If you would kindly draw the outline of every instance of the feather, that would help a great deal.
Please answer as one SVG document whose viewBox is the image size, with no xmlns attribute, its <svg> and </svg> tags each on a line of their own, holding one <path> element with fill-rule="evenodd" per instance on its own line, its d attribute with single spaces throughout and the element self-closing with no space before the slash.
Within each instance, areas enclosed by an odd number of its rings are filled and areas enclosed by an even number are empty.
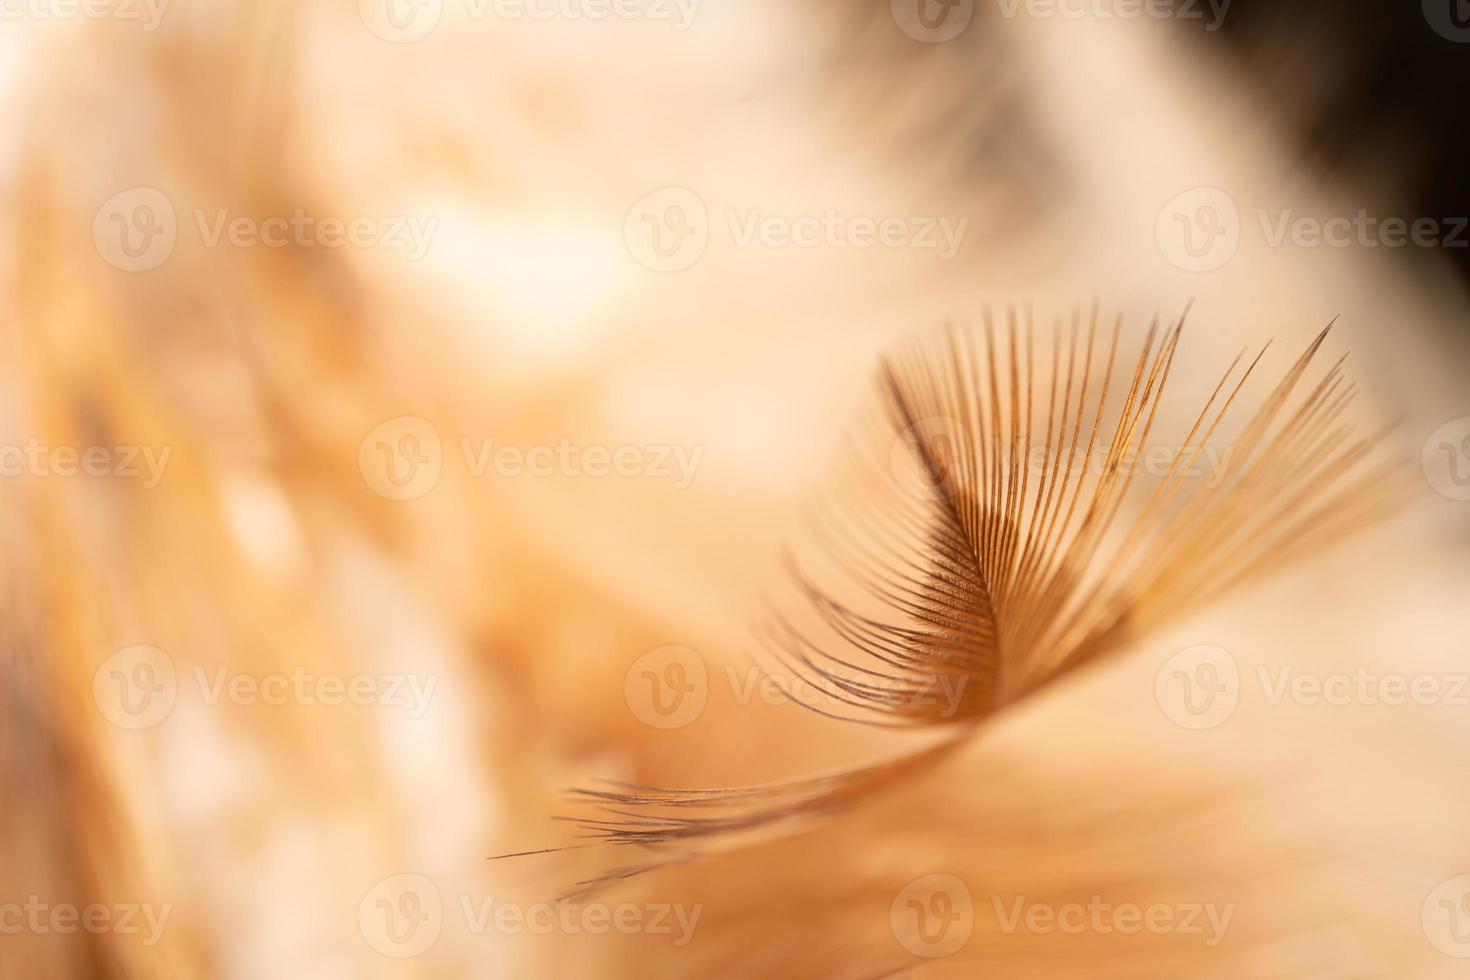
<svg viewBox="0 0 1470 980">
<path fill-rule="evenodd" d="M 1084 326 L 1078 314 L 1052 331 L 1048 352 L 1036 353 L 1034 324 L 1011 311 L 1001 327 L 988 312 L 979 328 L 948 327 L 885 358 L 878 373 L 877 396 L 850 454 L 842 490 L 824 496 L 812 521 L 816 544 L 850 581 L 850 599 L 789 559 L 796 588 L 826 635 L 820 640 L 779 611 L 760 630 L 772 660 L 822 694 L 823 704 L 798 703 L 832 717 L 878 725 L 941 730 L 946 737 L 922 751 L 832 774 L 748 787 L 685 791 L 623 784 L 573 793 L 597 814 L 573 819 L 592 843 L 654 848 L 660 857 L 578 883 L 577 895 L 658 867 L 717 841 L 722 847 L 769 828 L 831 812 L 935 763 L 972 735 L 979 724 L 1073 672 L 1130 648 L 1143 634 L 1387 514 L 1401 499 L 1395 463 L 1374 461 L 1377 436 L 1359 436 L 1344 418 L 1355 392 L 1338 361 L 1309 389 L 1303 382 L 1331 327 L 1316 337 L 1219 453 L 1220 436 L 1263 358 L 1239 355 L 1189 418 L 1187 433 L 1175 447 L 1152 443 L 1185 323 L 1150 327 L 1134 357 L 1122 356 L 1123 321 L 1101 329 L 1095 307 Z M 1201 479 L 1196 464 L 1210 452 L 1225 460 L 1214 480 Z M 1145 458 L 1161 461 L 1139 480 Z"/>
</svg>

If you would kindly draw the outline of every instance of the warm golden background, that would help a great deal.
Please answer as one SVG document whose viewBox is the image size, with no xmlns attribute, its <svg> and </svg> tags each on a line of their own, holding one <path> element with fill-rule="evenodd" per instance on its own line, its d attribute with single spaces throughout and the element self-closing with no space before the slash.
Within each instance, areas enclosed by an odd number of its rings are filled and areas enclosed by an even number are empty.
<svg viewBox="0 0 1470 980">
<path fill-rule="evenodd" d="M 167 451 L 160 479 L 26 472 L 4 478 L 7 599 L 0 681 L 0 902 L 169 909 L 156 943 L 129 931 L 28 929 L 0 934 L 0 974 L 19 977 L 393 978 L 978 975 L 1016 977 L 1466 977 L 1470 962 L 1437 949 L 1421 911 L 1440 884 L 1470 872 L 1470 707 L 1268 705 L 1256 690 L 1218 730 L 1184 731 L 1158 711 L 1153 680 L 1165 658 L 1196 643 L 1220 644 L 1242 663 L 1451 676 L 1467 668 L 1468 503 L 1437 493 L 1418 462 L 1432 431 L 1470 413 L 1467 294 L 1443 248 L 1269 246 L 1255 214 L 1419 216 L 1399 179 L 1418 165 L 1402 143 L 1376 142 L 1355 171 L 1325 170 L 1297 145 L 1292 115 L 1351 72 L 1325 58 L 1287 60 L 1287 80 L 1252 73 L 1177 17 L 1048 17 L 985 1 L 955 38 L 917 40 L 901 28 L 903 3 L 747 0 L 631 4 L 639 17 L 508 17 L 463 0 L 169 0 L 63 17 L 63 0 L 30 0 L 3 24 L 4 296 L 0 444 Z M 634 881 L 602 902 L 701 906 L 690 943 L 659 935 L 475 928 L 466 909 L 546 901 L 599 863 L 585 852 L 491 863 L 488 856 L 561 842 L 561 791 L 600 777 L 690 787 L 792 777 L 913 745 L 712 685 L 704 713 L 678 730 L 645 725 L 624 686 L 639 657 L 670 644 L 694 649 L 718 679 L 752 653 L 750 624 L 782 582 L 780 553 L 868 386 L 877 353 L 918 329 L 1010 302 L 1064 315 L 1095 300 L 1127 315 L 1134 344 L 1150 318 L 1193 306 L 1173 384 L 1191 405 L 1236 352 L 1274 337 L 1273 376 L 1334 316 L 1331 359 L 1350 349 L 1365 427 L 1386 425 L 1420 492 L 1403 517 L 1196 617 L 1005 719 L 935 776 L 819 827 Z M 1097 895 L 1237 904 L 1227 940 L 1208 949 L 1179 936 L 1005 935 L 987 896 L 1080 902 Z M 932 217 L 968 222 L 952 258 L 924 248 L 741 247 L 724 214 L 822 214 Z M 434 686 L 426 706 L 210 703 L 195 677 L 406 675 Z M 677 448 L 697 463 L 689 477 L 475 474 L 462 445 Z M 430 230 L 424 247 L 210 244 L 200 225 L 230 216 L 402 217 Z M 917 961 L 890 930 L 890 906 L 909 881 L 931 872 L 963 876 L 976 897 L 975 934 L 956 956 Z M 411 957 L 373 924 L 379 883 L 407 873 L 427 879 L 442 900 L 437 940 Z M 660 271 L 638 205 L 671 186 L 708 212 L 708 248 L 687 267 Z M 1196 219 L 1199 187 L 1220 188 L 1239 211 L 1237 252 L 1202 272 L 1183 268 L 1168 209 Z M 118 724 L 109 678 L 139 679 L 137 645 L 163 652 L 176 674 L 171 708 L 137 728 Z M 376 447 L 402 445 L 404 417 L 423 420 L 440 439 L 438 482 L 396 501 Z M 140 187 L 164 196 L 175 215 L 173 250 L 130 271 L 112 215 L 137 219 Z M 1312 38 L 1276 33 L 1275 44 L 1301 53 Z"/>
</svg>

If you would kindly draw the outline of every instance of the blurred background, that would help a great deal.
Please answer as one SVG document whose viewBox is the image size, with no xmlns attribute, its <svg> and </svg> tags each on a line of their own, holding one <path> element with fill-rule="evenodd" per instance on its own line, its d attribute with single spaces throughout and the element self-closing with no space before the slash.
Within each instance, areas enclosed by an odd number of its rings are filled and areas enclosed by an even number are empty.
<svg viewBox="0 0 1470 980">
<path fill-rule="evenodd" d="M 1470 202 L 1463 190 L 1470 13 L 1461 2 L 1272 5 L 1254 0 L 0 0 L 5 329 L 0 353 L 0 508 L 8 585 L 0 680 L 0 974 L 18 977 L 582 977 L 996 975 L 1015 977 L 1470 977 L 1470 847 L 1465 840 L 1470 709 L 1451 692 L 1465 672 L 1470 479 Z M 1008 717 L 936 774 L 830 826 L 643 877 L 564 918 L 551 899 L 607 861 L 584 850 L 495 862 L 491 856 L 565 843 L 564 789 L 604 777 L 671 786 L 730 786 L 853 765 L 914 744 L 794 708 L 751 672 L 751 624 L 783 581 L 780 556 L 870 387 L 877 356 L 914 332 L 1012 304 L 1063 317 L 1097 303 L 1126 317 L 1129 341 L 1193 303 L 1173 384 L 1195 406 L 1239 350 L 1277 340 L 1265 362 L 1274 378 L 1330 320 L 1329 362 L 1349 351 L 1365 429 L 1387 428 L 1419 491 L 1407 513 L 1319 560 L 1178 624 L 1129 656 Z M 1234 907 L 1232 924 L 1208 946 L 1189 934 L 1006 930 L 1013 897 L 1055 908 L 1095 898 Z M 1183 729 L 1158 709 L 1154 679 L 1171 654 L 1204 642 L 1230 651 L 1247 679 L 1233 718 L 1206 732 Z M 1435 703 L 1272 701 L 1255 668 L 1435 678 Z M 891 923 L 910 885 L 933 873 L 964 880 L 973 906 L 960 947 L 916 950 Z M 661 701 L 648 675 L 692 684 L 690 703 Z"/>
</svg>

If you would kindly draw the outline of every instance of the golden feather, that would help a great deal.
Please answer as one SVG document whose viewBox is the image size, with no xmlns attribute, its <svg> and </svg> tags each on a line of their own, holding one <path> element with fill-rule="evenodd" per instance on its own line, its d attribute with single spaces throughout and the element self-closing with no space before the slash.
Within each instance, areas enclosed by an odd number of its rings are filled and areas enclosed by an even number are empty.
<svg viewBox="0 0 1470 980">
<path fill-rule="evenodd" d="M 1304 392 L 1304 380 L 1331 327 L 1322 331 L 1234 433 L 1215 479 L 1201 480 L 1194 464 L 1213 450 L 1264 356 L 1237 356 L 1192 416 L 1185 436 L 1174 446 L 1152 444 L 1185 318 L 1164 329 L 1154 322 L 1128 368 L 1120 368 L 1122 319 L 1103 329 L 1094 310 L 1053 327 L 1047 353 L 1037 354 L 1033 320 L 1010 310 L 1002 326 L 987 312 L 978 328 L 951 326 L 884 359 L 876 398 L 850 452 L 842 489 L 825 495 L 813 521 L 814 540 L 850 581 L 856 599 L 843 598 L 791 560 L 793 580 L 827 636 L 820 642 L 779 611 L 759 631 L 776 663 L 822 694 L 822 704 L 798 703 L 829 716 L 884 726 L 950 728 L 949 737 L 915 754 L 839 772 L 785 782 L 719 789 L 669 789 L 622 784 L 573 791 L 595 814 L 571 818 L 592 843 L 652 848 L 654 857 L 577 883 L 578 895 L 784 823 L 830 812 L 926 767 L 968 738 L 978 724 L 1081 667 L 1128 649 L 1145 632 L 1381 517 L 1396 505 L 1395 463 L 1373 462 L 1376 436 L 1359 436 L 1345 419 L 1354 391 L 1338 361 Z M 1139 481 L 1144 452 L 1163 448 L 1158 464 Z"/>
</svg>

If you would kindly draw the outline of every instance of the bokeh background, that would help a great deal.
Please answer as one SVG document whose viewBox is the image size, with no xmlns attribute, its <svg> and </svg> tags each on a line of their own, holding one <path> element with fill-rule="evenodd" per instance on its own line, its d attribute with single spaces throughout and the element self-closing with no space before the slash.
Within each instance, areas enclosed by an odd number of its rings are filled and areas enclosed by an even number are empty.
<svg viewBox="0 0 1470 980">
<path fill-rule="evenodd" d="M 1014 976 L 1461 977 L 1470 972 L 1470 851 L 1464 837 L 1470 707 L 1276 703 L 1249 689 L 1229 723 L 1201 733 L 1173 725 L 1154 698 L 1160 664 L 1192 644 L 1219 644 L 1243 665 L 1454 678 L 1465 673 L 1470 444 L 1462 82 L 1470 29 L 1455 4 L 1335 4 L 761 0 L 499 3 L 468 0 L 21 0 L 3 7 L 4 207 L 0 433 L 7 598 L 0 683 L 0 974 L 18 977 L 580 977 L 998 975 Z M 1097 301 L 1141 330 L 1192 305 L 1174 385 L 1195 397 L 1239 350 L 1275 338 L 1273 373 L 1333 318 L 1332 359 L 1350 350 L 1365 428 L 1386 427 L 1419 492 L 1396 521 L 1186 622 L 1010 718 L 923 783 L 816 829 L 685 864 L 600 898 L 608 906 L 700 908 L 690 932 L 516 924 L 600 862 L 587 850 L 491 862 L 491 856 L 565 842 L 563 789 L 600 778 L 701 787 L 792 777 L 913 745 L 748 692 L 752 621 L 782 583 L 781 554 L 866 393 L 878 354 L 918 330 L 1012 304 L 1066 316 Z M 1186 936 L 1005 933 L 989 897 L 1025 895 L 1054 905 L 1096 896 L 1236 905 L 1227 940 L 1209 948 Z M 890 909 L 913 880 L 938 872 L 963 878 L 976 899 L 967 944 L 941 957 L 914 953 L 891 927 Z M 699 713 L 674 725 L 641 699 L 640 672 L 675 647 L 708 670 Z"/>
</svg>

